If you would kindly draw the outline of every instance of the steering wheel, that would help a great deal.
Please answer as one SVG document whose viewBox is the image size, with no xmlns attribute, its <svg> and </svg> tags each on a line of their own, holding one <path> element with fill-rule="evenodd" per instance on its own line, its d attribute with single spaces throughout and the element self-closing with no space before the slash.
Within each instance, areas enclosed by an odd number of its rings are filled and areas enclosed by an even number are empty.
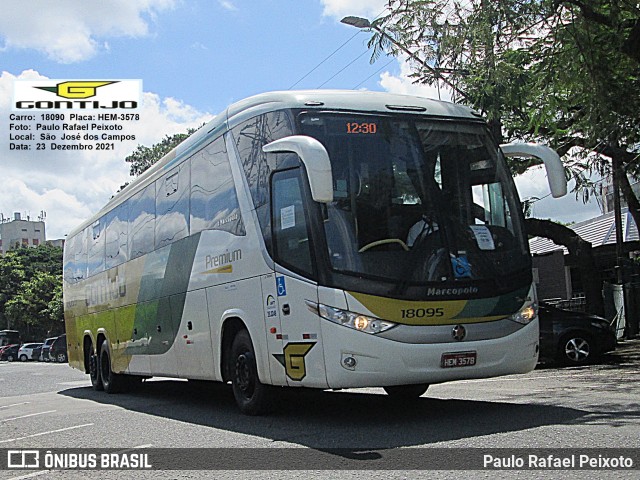
<svg viewBox="0 0 640 480">
<path fill-rule="evenodd" d="M 390 238 L 386 239 L 383 239 L 372 242 L 366 245 L 359 249 L 359 253 L 361 253 L 378 246 L 386 244 L 397 243 L 406 251 L 409 251 L 409 247 L 407 245 L 403 240 L 395 238 Z"/>
</svg>

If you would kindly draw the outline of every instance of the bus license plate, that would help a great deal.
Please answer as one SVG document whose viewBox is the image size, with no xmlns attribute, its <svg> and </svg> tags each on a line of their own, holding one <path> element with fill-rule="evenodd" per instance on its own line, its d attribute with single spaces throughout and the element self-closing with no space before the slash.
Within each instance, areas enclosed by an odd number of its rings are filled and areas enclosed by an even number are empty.
<svg viewBox="0 0 640 480">
<path fill-rule="evenodd" d="M 476 363 L 477 353 L 474 351 L 467 351 L 469 352 L 464 352 L 446 353 L 442 354 L 441 361 L 441 368 L 450 368 L 470 366 L 474 366 Z"/>
</svg>

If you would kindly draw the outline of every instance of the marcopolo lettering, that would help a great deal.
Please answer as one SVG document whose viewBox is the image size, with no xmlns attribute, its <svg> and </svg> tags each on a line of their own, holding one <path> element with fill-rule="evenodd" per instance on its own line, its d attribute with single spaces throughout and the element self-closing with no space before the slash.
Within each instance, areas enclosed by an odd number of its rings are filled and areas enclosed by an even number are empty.
<svg viewBox="0 0 640 480">
<path fill-rule="evenodd" d="M 478 287 L 469 287 L 447 288 L 436 288 L 432 287 L 427 289 L 427 295 L 432 296 L 448 296 L 459 295 L 474 294 L 479 292 Z"/>
</svg>

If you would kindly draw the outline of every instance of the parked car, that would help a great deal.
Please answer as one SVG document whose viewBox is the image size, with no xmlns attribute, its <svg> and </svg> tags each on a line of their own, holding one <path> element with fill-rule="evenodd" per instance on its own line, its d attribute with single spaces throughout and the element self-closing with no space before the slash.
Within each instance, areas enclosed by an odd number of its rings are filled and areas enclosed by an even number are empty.
<svg viewBox="0 0 640 480">
<path fill-rule="evenodd" d="M 57 337 L 51 337 L 46 339 L 42 347 L 42 349 L 39 357 L 39 361 L 43 361 L 47 362 L 51 361 L 49 354 L 50 347 L 51 345 Z"/>
<path fill-rule="evenodd" d="M 18 351 L 21 345 L 17 344 L 5 346 L 0 354 L 0 360 L 15 361 L 18 357 Z"/>
<path fill-rule="evenodd" d="M 0 359 L 2 356 L 3 351 L 10 345 L 3 345 L 5 346 L 0 346 Z"/>
<path fill-rule="evenodd" d="M 42 347 L 43 343 L 26 343 L 19 347 L 18 355 L 19 361 L 35 360 L 39 357 Z"/>
<path fill-rule="evenodd" d="M 55 339 L 51 345 L 49 351 L 49 355 L 52 361 L 62 363 L 67 362 L 67 347 L 66 334 L 63 334 Z"/>
<path fill-rule="evenodd" d="M 542 302 L 539 307 L 540 331 L 540 358 L 542 362 L 551 361 L 563 365 L 580 365 L 588 363 L 603 353 L 614 350 L 616 346 L 616 339 L 614 330 L 607 319 L 593 315 L 561 309 Z"/>
</svg>

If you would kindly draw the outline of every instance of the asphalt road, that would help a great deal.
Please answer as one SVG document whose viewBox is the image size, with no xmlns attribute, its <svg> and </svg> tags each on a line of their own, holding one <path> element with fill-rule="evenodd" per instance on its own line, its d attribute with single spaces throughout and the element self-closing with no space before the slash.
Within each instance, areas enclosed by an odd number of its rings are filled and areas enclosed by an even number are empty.
<svg viewBox="0 0 640 480">
<path fill-rule="evenodd" d="M 92 390 L 87 376 L 62 364 L 0 362 L 0 449 L 111 448 L 134 451 L 150 448 L 275 448 L 278 455 L 295 447 L 306 447 L 321 453 L 331 449 L 368 450 L 381 455 L 404 448 L 567 448 L 638 448 L 640 444 L 640 340 L 633 340 L 604 358 L 601 364 L 572 368 L 540 368 L 528 374 L 484 380 L 463 381 L 434 386 L 413 405 L 393 404 L 380 388 L 331 392 L 292 391 L 281 395 L 271 416 L 248 417 L 238 414 L 229 388 L 221 385 L 205 385 L 178 380 L 154 379 L 146 382 L 136 393 L 110 395 Z M 507 478 L 638 478 L 638 470 L 492 472 L 488 471 L 374 471 L 367 471 L 281 471 L 277 470 L 255 471 L 100 471 L 0 470 L 0 479 L 45 478 L 452 478 Z"/>
</svg>

